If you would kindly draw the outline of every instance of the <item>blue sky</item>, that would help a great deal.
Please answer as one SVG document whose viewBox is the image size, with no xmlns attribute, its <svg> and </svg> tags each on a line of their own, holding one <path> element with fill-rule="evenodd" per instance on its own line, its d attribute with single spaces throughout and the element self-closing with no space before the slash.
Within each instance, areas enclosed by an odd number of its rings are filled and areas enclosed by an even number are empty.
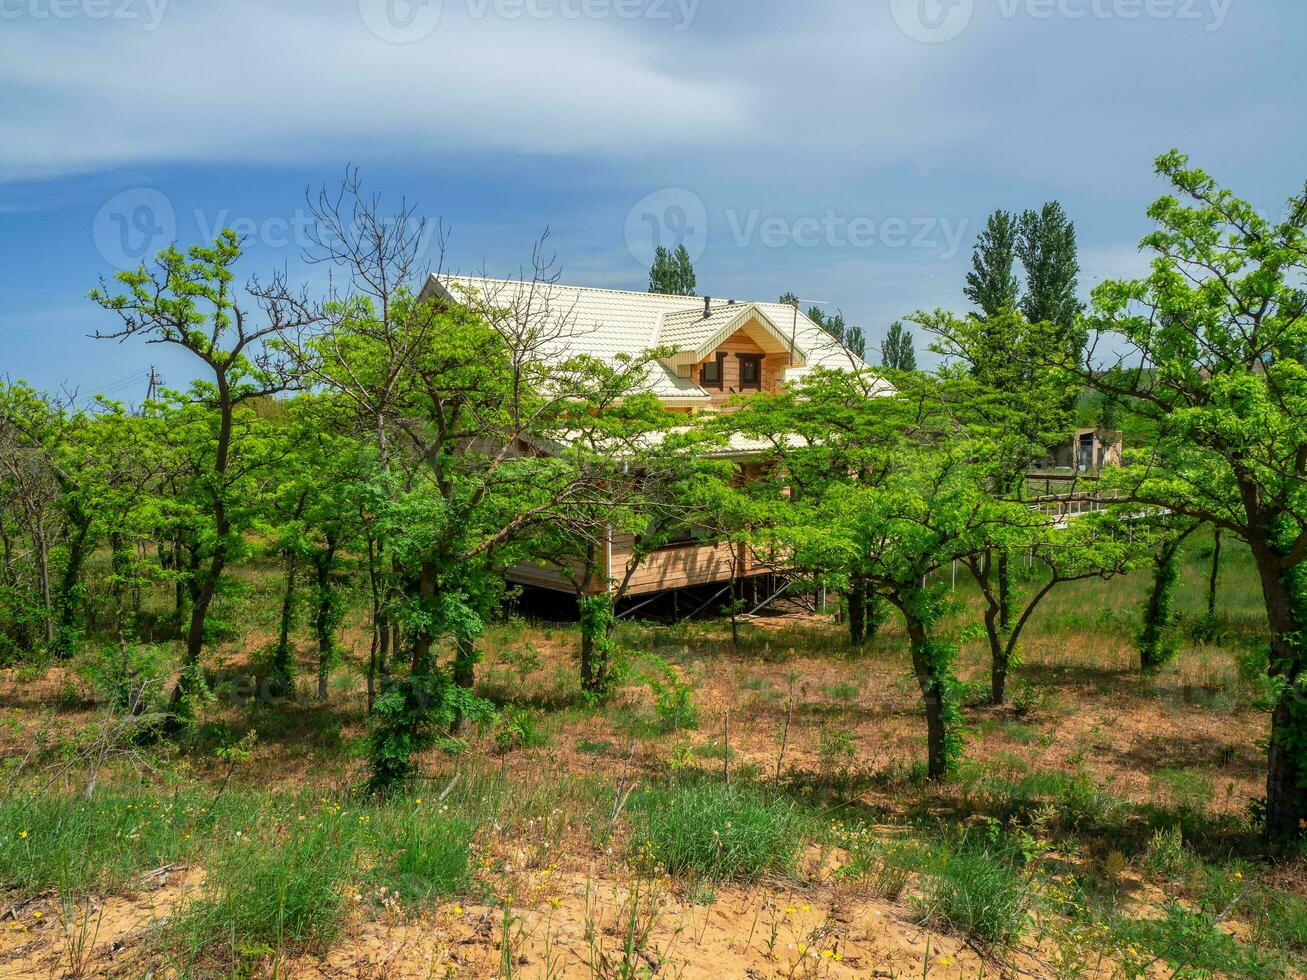
<svg viewBox="0 0 1307 980">
<path fill-rule="evenodd" d="M 1267 212 L 1276 213 L 1306 179 L 1307 5 L 1295 0 L 432 0 L 338 0 L 199 3 L 194 0 L 0 0 L 0 373 L 45 387 L 120 388 L 128 399 L 144 393 L 138 377 L 153 362 L 172 384 L 188 378 L 192 366 L 167 350 L 87 339 L 112 323 L 85 298 L 97 279 L 171 237 L 190 244 L 227 223 L 248 234 L 247 275 L 279 267 L 318 290 L 326 271 L 300 262 L 304 194 L 355 164 L 386 202 L 406 197 L 449 230 L 446 268 L 513 274 L 545 227 L 568 283 L 643 289 L 655 233 L 694 250 L 700 290 L 718 297 L 772 299 L 788 289 L 839 308 L 877 344 L 891 321 L 919 308 L 966 308 L 961 289 L 974 239 L 989 211 L 1060 200 L 1080 230 L 1085 294 L 1098 280 L 1143 269 L 1135 244 L 1149 230 L 1143 210 L 1162 190 L 1150 167 L 1158 153 L 1175 145 Z"/>
</svg>

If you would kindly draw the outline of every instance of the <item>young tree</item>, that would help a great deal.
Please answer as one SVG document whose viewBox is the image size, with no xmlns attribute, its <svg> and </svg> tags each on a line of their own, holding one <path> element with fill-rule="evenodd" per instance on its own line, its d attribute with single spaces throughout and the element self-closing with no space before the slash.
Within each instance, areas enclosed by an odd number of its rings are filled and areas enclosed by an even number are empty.
<svg viewBox="0 0 1307 980">
<path fill-rule="evenodd" d="M 1017 307 L 1019 287 L 1014 270 L 1019 238 L 1019 225 L 1015 214 L 999 210 L 989 216 L 985 228 L 978 238 L 972 260 L 972 271 L 967 274 L 964 294 L 978 307 L 978 317 L 985 319 Z"/>
<path fill-rule="evenodd" d="M 1143 240 L 1155 255 L 1151 274 L 1142 280 L 1105 282 L 1094 291 L 1090 328 L 1116 338 L 1120 352 L 1109 359 L 1095 358 L 1096 342 L 1080 374 L 1085 383 L 1114 398 L 1156 432 L 1155 464 L 1127 467 L 1104 480 L 1120 499 L 1209 523 L 1248 542 L 1256 566 L 1269 620 L 1268 676 L 1276 686 L 1267 763 L 1266 830 L 1272 836 L 1299 835 L 1307 816 L 1307 702 L 1301 685 L 1307 666 L 1307 568 L 1307 364 L 1307 309 L 1302 290 L 1307 268 L 1307 191 L 1291 198 L 1282 217 L 1272 222 L 1175 151 L 1159 156 L 1156 168 L 1175 188 L 1148 209 L 1157 229 Z"/>
<path fill-rule="evenodd" d="M 1009 306 L 984 319 L 973 314 L 962 320 L 943 311 L 914 317 L 936 340 L 932 348 L 958 366 L 953 374 L 957 419 L 987 441 L 990 492 L 1001 498 L 1019 502 L 1026 498 L 1026 470 L 1030 461 L 1046 452 L 1047 447 L 1066 438 L 1071 420 L 1067 410 L 1077 383 L 1074 378 L 1051 363 L 1063 353 L 1060 329 L 1047 321 L 1030 322 Z M 1006 680 L 1017 653 L 1021 629 L 1048 591 L 1065 581 L 1097 575 L 1107 577 L 1128 565 L 1127 556 L 1099 547 L 1064 550 L 1076 538 L 1050 543 L 1044 519 L 1036 518 L 1019 531 L 1010 527 L 967 564 L 986 601 L 984 624 L 992 659 L 991 698 L 994 705 L 1006 702 Z M 1041 553 L 1041 569 L 1049 576 L 1042 587 L 1030 594 L 1022 610 L 1014 608 L 1020 597 L 1012 566 L 1014 550 Z"/>
<path fill-rule="evenodd" d="M 56 550 L 64 537 L 69 508 L 60 501 L 74 502 L 79 498 L 67 493 L 68 476 L 55 458 L 60 436 L 68 423 L 62 406 L 53 404 L 25 383 L 0 386 L 0 499 L 4 499 L 6 514 L 0 517 L 0 529 L 4 534 L 5 618 L 4 630 L 15 653 L 27 655 L 38 642 L 53 652 L 59 644 L 54 581 L 57 571 Z"/>
<path fill-rule="evenodd" d="M 569 417 L 567 443 L 556 448 L 557 456 L 575 475 L 594 489 L 592 494 L 579 493 L 572 506 L 555 520 L 538 525 L 521 550 L 525 558 L 557 565 L 576 593 L 581 637 L 580 678 L 583 695 L 598 702 L 609 698 L 615 678 L 614 650 L 615 608 L 627 594 L 634 577 L 649 556 L 679 532 L 696 529 L 703 519 L 700 488 L 713 472 L 713 463 L 692 451 L 694 437 L 673 429 L 675 418 L 646 387 L 647 374 L 658 351 L 648 351 L 641 357 L 592 362 L 587 369 L 592 384 L 564 408 Z M 619 568 L 610 567 L 613 541 L 630 541 L 630 548 Z"/>
<path fill-rule="evenodd" d="M 889 328 L 882 350 L 882 366 L 895 371 L 916 371 L 916 359 L 912 335 L 903 325 L 901 321 L 895 321 Z"/>
<path fill-rule="evenodd" d="M 233 493 L 233 484 L 250 473 L 235 441 L 238 407 L 252 399 L 283 390 L 293 382 L 284 365 L 259 344 L 262 339 L 303 328 L 317 320 L 319 315 L 305 295 L 291 292 L 283 275 L 275 275 L 267 284 L 252 279 L 245 288 L 263 314 L 264 323 L 252 324 L 233 287 L 235 265 L 242 254 L 238 237 L 228 229 L 210 246 L 192 246 L 184 253 L 171 246 L 159 253 L 152 267 L 143 266 L 115 275 L 126 291 L 112 295 L 106 282 L 90 293 L 93 300 L 122 320 L 120 330 L 94 334 L 99 339 L 141 338 L 146 342 L 168 344 L 187 350 L 209 370 L 213 380 L 193 386 L 191 399 L 212 424 L 197 452 L 206 460 L 202 491 L 210 527 L 198 539 L 184 669 L 171 697 L 173 725 L 182 701 L 197 688 L 206 619 L 231 555 L 242 546 L 243 523 L 234 518 L 249 512 L 249 504 Z"/>
<path fill-rule="evenodd" d="M 1201 525 L 1193 521 L 1185 521 L 1178 527 L 1158 527 L 1156 535 L 1158 539 L 1153 557 L 1153 581 L 1144 610 L 1143 622 L 1137 640 L 1142 670 L 1156 670 L 1175 658 L 1179 651 L 1173 632 L 1176 618 L 1173 609 L 1174 590 L 1180 575 L 1179 552 L 1185 540 Z"/>
<path fill-rule="evenodd" d="M 405 482 L 396 473 L 396 457 L 405 453 L 397 421 L 404 380 L 418 354 L 428 348 L 439 321 L 432 305 L 415 302 L 434 261 L 438 272 L 444 246 L 443 230 L 419 215 L 416 206 L 402 201 L 394 214 L 383 210 L 380 197 L 367 194 L 357 169 L 349 168 L 335 190 L 322 189 L 305 200 L 313 220 L 303 258 L 310 264 L 325 264 L 342 271 L 345 287 L 334 291 L 322 309 L 323 319 L 310 333 L 287 338 L 281 345 L 308 383 L 329 394 L 334 429 L 355 442 L 359 472 L 372 477 L 350 484 L 349 520 L 358 530 L 369 590 L 371 635 L 366 678 L 369 708 L 401 647 L 400 624 L 395 617 L 402 604 L 401 568 L 390 552 L 382 516 L 391 504 L 386 497 Z M 323 539 L 319 557 L 332 553 L 332 565 L 340 562 L 340 553 Z M 319 688 L 325 679 L 320 655 Z M 322 622 L 320 606 L 314 622 Z"/>
<path fill-rule="evenodd" d="M 750 396 L 736 411 L 717 419 L 716 427 L 728 435 L 736 433 L 767 448 L 763 455 L 770 480 L 749 482 L 740 489 L 739 496 L 757 498 L 756 507 L 762 511 L 741 522 L 767 528 L 785 522 L 791 514 L 790 503 L 803 503 L 812 515 L 818 515 L 833 486 L 850 479 L 873 482 L 888 469 L 893 451 L 883 441 L 882 422 L 873 409 L 851 412 L 849 405 L 863 406 L 891 391 L 878 376 L 869 371 L 847 372 L 818 371 L 806 378 L 801 386 L 789 386 L 779 393 Z M 852 646 L 862 647 L 869 637 L 869 626 L 881 617 L 863 569 L 842 559 L 826 565 L 810 564 L 806 570 L 843 595 Z M 756 544 L 769 544 L 765 530 Z M 731 511 L 749 509 L 742 504 Z"/>
<path fill-rule="evenodd" d="M 755 396 L 723 423 L 770 446 L 771 479 L 757 484 L 756 494 L 770 493 L 771 512 L 754 537 L 783 551 L 792 567 L 845 585 L 853 614 L 866 595 L 877 595 L 903 614 L 909 637 L 909 653 L 922 696 L 928 734 L 930 777 L 945 778 L 961 751 L 959 686 L 952 670 L 957 647 L 938 630 L 950 603 L 948 586 L 929 582 L 933 571 L 980 553 L 1009 526 L 1023 527 L 1031 522 L 1029 507 L 994 496 L 988 486 L 990 446 L 956 422 L 950 383 L 915 374 L 901 379 L 900 390 L 889 392 L 871 372 L 816 371 L 782 394 Z"/>
</svg>

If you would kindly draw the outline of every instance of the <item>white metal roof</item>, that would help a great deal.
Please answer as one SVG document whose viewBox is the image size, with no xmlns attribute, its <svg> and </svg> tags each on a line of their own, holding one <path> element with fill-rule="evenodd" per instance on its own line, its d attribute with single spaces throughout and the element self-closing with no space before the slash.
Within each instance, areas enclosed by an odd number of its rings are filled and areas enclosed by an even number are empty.
<svg viewBox="0 0 1307 980">
<path fill-rule="evenodd" d="M 777 343 L 787 343 L 795 352 L 795 366 L 786 369 L 782 380 L 792 383 L 813 367 L 848 369 L 866 367 L 860 359 L 795 308 L 781 303 L 713 301 L 705 319 L 705 298 L 489 278 L 433 275 L 424 292 L 444 294 L 485 314 L 492 322 L 510 320 L 520 327 L 530 323 L 551 339 L 546 343 L 560 356 L 577 352 L 612 360 L 619 355 L 637 356 L 650 349 L 671 346 L 687 355 L 700 353 L 706 344 L 717 345 L 755 316 Z M 671 364 L 661 362 L 648 379 L 652 391 L 665 401 L 706 404 L 710 394 L 690 378 L 680 376 Z"/>
</svg>

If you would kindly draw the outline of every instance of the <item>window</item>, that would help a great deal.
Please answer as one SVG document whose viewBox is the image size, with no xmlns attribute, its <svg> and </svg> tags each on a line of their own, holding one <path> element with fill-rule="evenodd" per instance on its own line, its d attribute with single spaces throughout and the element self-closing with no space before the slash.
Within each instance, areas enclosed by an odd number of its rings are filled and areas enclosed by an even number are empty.
<svg viewBox="0 0 1307 980">
<path fill-rule="evenodd" d="M 740 389 L 761 389 L 761 366 L 764 355 L 756 354 L 738 354 L 740 371 Z"/>
<path fill-rule="evenodd" d="M 713 361 L 705 362 L 701 367 L 700 383 L 705 387 L 714 387 L 719 389 L 723 388 L 723 366 L 725 357 L 724 353 L 718 353 Z"/>
</svg>

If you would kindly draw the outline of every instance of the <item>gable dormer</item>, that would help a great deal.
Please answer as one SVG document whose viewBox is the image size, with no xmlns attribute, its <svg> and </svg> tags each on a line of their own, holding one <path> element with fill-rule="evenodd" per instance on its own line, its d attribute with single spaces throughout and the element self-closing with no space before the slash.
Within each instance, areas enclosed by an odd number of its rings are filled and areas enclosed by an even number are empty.
<svg viewBox="0 0 1307 980">
<path fill-rule="evenodd" d="M 754 391 L 776 391 L 786 368 L 807 366 L 807 354 L 795 343 L 794 326 L 780 323 L 755 303 L 715 303 L 706 297 L 703 310 L 680 311 L 664 314 L 657 345 L 674 347 L 677 351 L 663 360 L 678 375 L 696 383 L 709 394 L 711 403 L 724 402 L 734 395 Z"/>
</svg>

